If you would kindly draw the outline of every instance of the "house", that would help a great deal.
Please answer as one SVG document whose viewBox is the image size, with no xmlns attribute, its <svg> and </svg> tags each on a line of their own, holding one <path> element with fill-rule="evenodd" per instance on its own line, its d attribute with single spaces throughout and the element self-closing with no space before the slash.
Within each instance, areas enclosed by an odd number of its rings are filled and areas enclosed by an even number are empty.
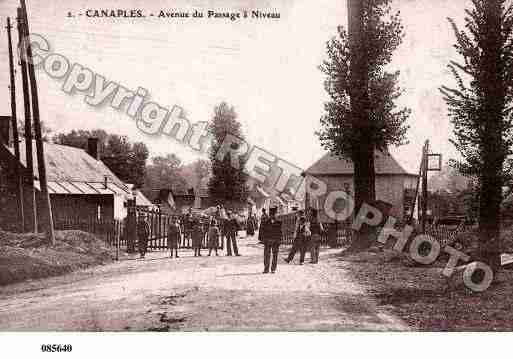
<svg viewBox="0 0 513 359">
<path fill-rule="evenodd" d="M 97 139 L 91 138 L 88 142 L 88 150 L 45 142 L 44 151 L 48 188 L 54 221 L 71 217 L 88 218 L 95 218 L 101 220 L 108 220 L 116 218 L 124 218 L 126 214 L 125 201 L 133 195 L 129 187 L 115 175 L 107 167 L 99 158 Z M 16 196 L 16 180 L 14 174 L 16 163 L 13 146 L 7 141 L 3 141 L 0 145 L 0 174 L 3 190 L 0 194 L 0 226 L 8 227 L 17 222 L 17 204 L 15 200 Z M 25 142 L 20 140 L 20 160 L 22 168 L 24 207 L 27 211 L 32 207 L 29 198 L 29 187 L 27 179 L 31 175 L 26 166 Z M 34 172 L 34 182 L 37 210 L 42 208 L 43 198 L 38 177 L 36 149 L 35 140 L 33 146 Z"/>
<path fill-rule="evenodd" d="M 190 188 L 185 190 L 166 188 L 154 190 L 151 193 L 150 197 L 153 203 L 159 207 L 162 212 L 170 215 L 187 213 L 186 212 L 190 209 L 197 211 L 204 210 L 215 205 L 213 200 L 210 196 L 207 187 L 203 186 L 198 189 Z"/>
<path fill-rule="evenodd" d="M 140 190 L 134 189 L 134 185 L 132 184 L 127 184 L 129 183 L 125 184 L 132 194 L 132 198 L 135 198 L 136 202 L 136 207 L 146 209 L 156 209 L 157 206 L 150 201 Z"/>
<path fill-rule="evenodd" d="M 248 197 L 248 202 L 255 213 L 261 213 L 261 209 L 265 209 L 268 214 L 271 207 L 277 207 L 277 214 L 286 214 L 302 207 L 302 203 L 296 199 L 293 195 L 287 192 L 279 192 L 271 187 L 263 188 L 260 184 L 255 184 L 250 190 Z"/>
<path fill-rule="evenodd" d="M 268 213 L 270 207 L 276 207 L 278 215 L 292 212 L 303 207 L 303 202 L 299 195 L 302 193 L 296 191 L 302 181 L 298 177 L 299 182 L 290 179 L 281 191 L 276 188 L 276 183 L 282 174 L 282 170 L 276 163 L 271 166 L 269 172 L 264 182 L 261 182 L 254 178 L 249 177 L 247 181 L 247 185 L 249 189 L 248 201 L 253 207 L 257 213 L 261 213 L 261 210 L 265 208 Z M 296 199 L 296 194 L 299 196 Z"/>
<path fill-rule="evenodd" d="M 396 160 L 390 153 L 377 151 L 375 153 L 375 164 L 376 180 L 375 184 L 376 200 L 390 208 L 390 214 L 399 220 L 404 220 L 409 213 L 414 202 L 415 192 L 418 180 L 418 175 L 407 172 Z M 348 159 L 338 157 L 328 153 L 306 170 L 305 174 L 310 175 L 326 183 L 328 193 L 335 191 L 344 191 L 350 195 L 354 195 L 354 170 L 352 161 Z M 319 209 L 322 221 L 333 221 L 324 214 L 323 208 L 326 195 L 316 200 L 312 198 L 307 199 L 311 203 L 305 203 L 305 206 L 315 207 Z"/>
</svg>

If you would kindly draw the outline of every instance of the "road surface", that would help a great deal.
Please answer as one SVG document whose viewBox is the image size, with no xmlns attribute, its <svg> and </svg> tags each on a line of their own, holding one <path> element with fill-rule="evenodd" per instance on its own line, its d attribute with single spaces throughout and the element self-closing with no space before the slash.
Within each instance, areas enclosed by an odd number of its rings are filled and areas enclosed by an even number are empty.
<svg viewBox="0 0 513 359">
<path fill-rule="evenodd" d="M 336 253 L 340 250 L 322 250 L 320 264 L 297 265 L 284 263 L 282 253 L 276 274 L 262 274 L 262 247 L 255 238 L 239 239 L 241 257 L 226 257 L 222 252 L 219 257 L 208 257 L 194 258 L 191 251 L 182 250 L 180 259 L 166 259 L 167 252 L 152 252 L 143 260 L 133 258 L 63 276 L 0 287 L 0 330 L 30 331 L 127 331 L 220 330 L 408 330 L 407 325 L 390 313 L 379 307 L 363 288 L 349 276 L 350 264 L 341 262 Z"/>
</svg>

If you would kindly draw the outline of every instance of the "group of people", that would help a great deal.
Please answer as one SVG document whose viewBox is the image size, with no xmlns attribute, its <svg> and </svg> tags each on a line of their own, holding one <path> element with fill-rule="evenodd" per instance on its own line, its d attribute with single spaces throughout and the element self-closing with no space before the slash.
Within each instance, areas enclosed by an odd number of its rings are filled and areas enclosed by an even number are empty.
<svg viewBox="0 0 513 359">
<path fill-rule="evenodd" d="M 240 256 L 237 241 L 237 234 L 240 227 L 234 213 L 230 211 L 224 211 L 221 206 L 216 213 L 205 221 L 195 217 L 189 212 L 181 220 L 176 216 L 170 221 L 167 232 L 167 242 L 171 257 L 179 258 L 178 250 L 183 242 L 185 247 L 194 249 L 194 257 L 202 256 L 201 251 L 205 238 L 209 257 L 214 253 L 217 257 L 221 241 L 226 237 L 226 256 Z M 290 263 L 298 252 L 300 253 L 299 264 L 304 264 L 306 253 L 310 251 L 310 263 L 314 264 L 318 263 L 321 237 L 324 231 L 323 225 L 319 220 L 318 211 L 314 209 L 309 209 L 307 216 L 303 210 L 298 211 L 295 220 L 293 239 L 293 244 L 285 260 L 286 263 Z M 277 218 L 277 208 L 273 207 L 269 211 L 269 216 L 263 209 L 259 229 L 259 241 L 264 244 L 264 273 L 275 273 L 278 261 L 279 248 L 283 238 L 282 222 Z M 140 256 L 144 258 L 150 233 L 150 228 L 148 223 L 142 215 L 137 224 L 137 232 Z M 250 215 L 246 224 L 247 235 L 253 235 L 258 227 L 256 216 Z"/>
<path fill-rule="evenodd" d="M 226 237 L 226 248 L 227 256 L 240 256 L 237 243 L 237 233 L 239 229 L 239 224 L 233 212 L 229 211 L 223 212 L 221 206 L 214 216 L 203 218 L 193 216 L 190 210 L 182 219 L 176 217 L 172 218 L 167 229 L 167 244 L 170 251 L 170 257 L 179 258 L 178 249 L 183 246 L 188 248 L 192 247 L 194 253 L 194 257 L 202 256 L 201 251 L 203 244 L 206 238 L 207 249 L 209 250 L 208 255 L 211 256 L 213 252 L 218 256 L 218 249 L 221 243 Z M 147 250 L 150 233 L 150 225 L 142 214 L 138 219 L 137 228 L 138 246 L 140 258 L 144 258 Z"/>
<path fill-rule="evenodd" d="M 323 226 L 318 217 L 318 211 L 311 208 L 307 217 L 302 210 L 298 211 L 294 233 L 294 242 L 288 256 L 285 260 L 288 264 L 292 261 L 296 253 L 300 252 L 300 265 L 304 264 L 306 252 L 310 251 L 310 260 L 312 264 L 318 263 L 319 257 L 319 252 L 321 240 L 321 235 L 323 234 L 324 230 Z"/>
<path fill-rule="evenodd" d="M 286 263 L 290 263 L 294 258 L 298 251 L 300 254 L 300 265 L 304 264 L 306 252 L 310 250 L 310 260 L 312 264 L 318 263 L 321 240 L 321 236 L 324 231 L 323 225 L 319 220 L 317 209 L 310 209 L 308 216 L 305 216 L 304 210 L 299 210 L 296 217 L 293 237 L 294 239 L 293 244 L 285 261 Z M 282 222 L 276 218 L 277 208 L 271 208 L 269 212 L 269 216 L 263 211 L 259 235 L 259 239 L 264 245 L 264 269 L 263 273 L 275 273 L 277 267 L 279 248 L 282 241 Z"/>
</svg>

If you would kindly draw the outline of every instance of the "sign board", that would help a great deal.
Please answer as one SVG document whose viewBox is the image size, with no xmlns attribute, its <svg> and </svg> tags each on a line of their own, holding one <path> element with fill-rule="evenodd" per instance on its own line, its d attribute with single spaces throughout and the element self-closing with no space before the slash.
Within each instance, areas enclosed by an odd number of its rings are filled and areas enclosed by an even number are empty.
<svg viewBox="0 0 513 359">
<path fill-rule="evenodd" d="M 513 254 L 506 253 L 502 253 L 500 259 L 501 257 L 501 264 L 502 266 L 513 263 Z"/>
<path fill-rule="evenodd" d="M 428 154 L 428 171 L 441 171 L 442 167 L 442 155 L 440 154 Z"/>
</svg>

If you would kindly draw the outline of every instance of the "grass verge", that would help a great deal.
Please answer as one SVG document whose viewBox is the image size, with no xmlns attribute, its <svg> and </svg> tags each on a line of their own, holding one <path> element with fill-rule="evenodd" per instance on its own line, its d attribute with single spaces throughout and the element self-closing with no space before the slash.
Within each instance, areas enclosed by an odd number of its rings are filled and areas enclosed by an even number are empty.
<svg viewBox="0 0 513 359">
<path fill-rule="evenodd" d="M 56 231 L 56 242 L 53 246 L 48 244 L 43 234 L 19 234 L 0 231 L 0 286 L 31 279 L 35 279 L 64 274 L 79 269 L 110 262 L 115 257 L 115 252 L 102 241 L 91 234 L 82 231 L 70 230 L 70 231 Z"/>
<path fill-rule="evenodd" d="M 511 294 L 513 290 L 513 271 L 504 269 L 498 274 L 494 283 L 485 292 L 475 293 L 464 287 L 452 288 L 447 278 L 442 275 L 442 270 L 446 263 L 437 262 L 434 266 L 413 266 L 400 259 L 389 258 L 382 252 L 363 252 L 341 257 L 341 266 L 348 269 L 348 273 L 357 281 L 366 287 L 369 294 L 373 296 L 378 305 L 398 316 L 415 330 L 426 331 L 509 331 L 513 330 L 513 298 Z"/>
</svg>

